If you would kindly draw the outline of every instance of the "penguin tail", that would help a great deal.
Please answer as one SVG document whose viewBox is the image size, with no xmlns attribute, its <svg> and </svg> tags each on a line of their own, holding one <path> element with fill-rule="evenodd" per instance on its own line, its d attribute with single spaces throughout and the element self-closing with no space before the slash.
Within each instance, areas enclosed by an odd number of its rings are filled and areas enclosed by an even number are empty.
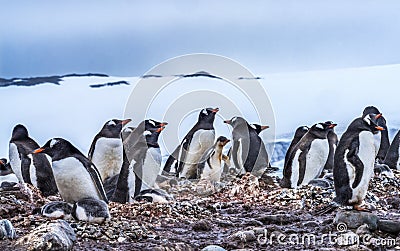
<svg viewBox="0 0 400 251">
<path fill-rule="evenodd" d="M 318 216 L 326 214 L 333 212 L 337 209 L 339 208 L 339 204 L 338 204 L 335 202 L 331 202 L 330 204 L 321 208 L 316 210 L 316 211 L 313 212 L 313 215 Z"/>
</svg>

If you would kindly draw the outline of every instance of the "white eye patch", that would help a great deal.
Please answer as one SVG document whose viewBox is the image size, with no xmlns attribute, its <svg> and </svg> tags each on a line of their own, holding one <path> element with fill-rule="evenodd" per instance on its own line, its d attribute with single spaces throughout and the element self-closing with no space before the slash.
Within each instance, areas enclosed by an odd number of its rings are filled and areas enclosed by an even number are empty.
<svg viewBox="0 0 400 251">
<path fill-rule="evenodd" d="M 52 139 L 50 143 L 50 147 L 52 147 L 59 142 L 57 141 L 59 140 L 53 139 Z"/>
<path fill-rule="evenodd" d="M 110 126 L 116 125 L 116 124 L 113 120 L 109 120 L 111 121 L 107 122 L 107 125 Z"/>
<path fill-rule="evenodd" d="M 369 115 L 366 115 L 363 119 L 364 121 L 368 123 L 368 125 L 371 125 L 371 121 L 369 117 Z"/>
<path fill-rule="evenodd" d="M 250 126 L 254 129 L 256 129 L 256 126 L 254 124 L 250 124 Z"/>
<path fill-rule="evenodd" d="M 323 129 L 325 128 L 323 127 L 320 123 L 316 125 L 316 128 Z"/>
<path fill-rule="evenodd" d="M 203 114 L 208 115 L 208 113 L 206 109 L 203 109 L 202 112 Z"/>
<path fill-rule="evenodd" d="M 149 120 L 147 121 L 155 127 L 156 126 L 154 121 L 153 120 Z"/>
<path fill-rule="evenodd" d="M 309 129 L 306 125 L 305 127 L 304 125 L 303 130 L 309 130 Z"/>
<path fill-rule="evenodd" d="M 232 122 L 236 121 L 237 117 L 233 117 L 232 120 Z"/>
</svg>

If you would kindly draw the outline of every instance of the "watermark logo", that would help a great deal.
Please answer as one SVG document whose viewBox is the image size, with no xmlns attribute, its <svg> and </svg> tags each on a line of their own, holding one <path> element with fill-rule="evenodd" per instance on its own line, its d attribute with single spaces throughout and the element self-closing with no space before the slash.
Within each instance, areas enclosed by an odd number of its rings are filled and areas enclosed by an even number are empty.
<svg viewBox="0 0 400 251">
<path fill-rule="evenodd" d="M 245 118 L 249 123 L 254 123 L 270 126 L 260 135 L 265 143 L 272 143 L 275 138 L 275 118 L 271 103 L 266 91 L 260 82 L 260 78 L 253 75 L 250 71 L 240 64 L 226 57 L 210 54 L 191 54 L 170 59 L 154 67 L 141 77 L 134 87 L 125 107 L 124 117 L 131 118 L 134 125 L 140 124 L 143 120 L 151 118 L 159 121 L 168 122 L 168 125 L 160 136 L 159 143 L 164 156 L 173 154 L 177 147 L 202 114 L 207 115 L 208 109 L 214 109 L 219 108 L 214 117 L 215 139 L 222 135 L 230 139 L 232 127 L 223 122 L 236 116 Z M 268 155 L 272 156 L 273 144 L 266 144 Z M 195 151 L 205 151 L 202 147 Z M 179 158 L 179 151 L 174 157 Z"/>
<path fill-rule="evenodd" d="M 365 234 L 359 235 L 349 230 L 347 224 L 341 222 L 336 225 L 337 232 L 330 231 L 329 233 L 320 235 L 308 233 L 300 234 L 293 234 L 275 233 L 277 232 L 269 233 L 265 228 L 264 233 L 258 234 L 257 240 L 260 245 L 272 245 L 295 246 L 315 247 L 322 246 L 361 246 L 359 245 L 391 248 L 397 245 L 396 239 L 392 238 L 377 238 L 370 234 Z"/>
</svg>

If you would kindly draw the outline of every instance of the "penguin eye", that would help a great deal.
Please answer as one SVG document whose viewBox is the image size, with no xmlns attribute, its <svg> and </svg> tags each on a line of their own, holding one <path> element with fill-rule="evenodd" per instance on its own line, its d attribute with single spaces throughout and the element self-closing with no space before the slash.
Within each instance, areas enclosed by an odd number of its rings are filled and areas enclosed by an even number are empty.
<svg viewBox="0 0 400 251">
<path fill-rule="evenodd" d="M 56 144 L 58 143 L 58 140 L 54 139 L 52 139 L 50 143 L 50 148 L 51 148 Z"/>
</svg>

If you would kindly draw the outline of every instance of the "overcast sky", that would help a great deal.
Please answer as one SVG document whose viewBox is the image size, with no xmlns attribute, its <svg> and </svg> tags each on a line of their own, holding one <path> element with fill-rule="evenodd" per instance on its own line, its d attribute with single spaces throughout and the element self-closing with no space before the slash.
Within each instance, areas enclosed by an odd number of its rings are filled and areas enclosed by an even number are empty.
<svg viewBox="0 0 400 251">
<path fill-rule="evenodd" d="M 0 77 L 18 77 L 72 73 L 99 72 L 119 76 L 134 76 L 141 75 L 155 65 L 169 58 L 189 53 L 201 52 L 214 53 L 229 57 L 243 64 L 256 74 L 267 73 L 343 68 L 400 63 L 400 1 L 319 1 L 235 1 L 157 1 L 1 1 L 0 30 Z"/>
</svg>

